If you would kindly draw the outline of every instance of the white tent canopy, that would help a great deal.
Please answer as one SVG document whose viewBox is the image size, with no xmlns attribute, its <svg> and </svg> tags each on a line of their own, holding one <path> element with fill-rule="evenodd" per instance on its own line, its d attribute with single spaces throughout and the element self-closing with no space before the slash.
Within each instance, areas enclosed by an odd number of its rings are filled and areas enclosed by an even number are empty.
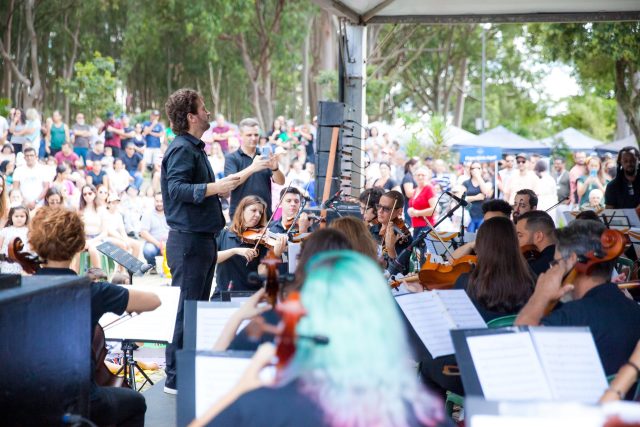
<svg viewBox="0 0 640 427">
<path fill-rule="evenodd" d="M 598 146 L 602 145 L 603 141 L 592 138 L 574 128 L 570 127 L 550 137 L 539 141 L 550 147 L 551 147 L 554 140 L 561 140 L 573 151 L 593 151 Z"/>
<path fill-rule="evenodd" d="M 631 135 L 627 137 L 610 143 L 600 145 L 595 148 L 599 154 L 610 152 L 608 153 L 616 153 L 623 148 L 628 146 L 632 146 L 638 148 L 638 143 L 634 135 Z"/>
<path fill-rule="evenodd" d="M 505 153 L 515 153 L 524 152 L 528 153 L 549 154 L 551 149 L 540 142 L 527 139 L 514 133 L 502 126 L 498 126 L 480 135 L 455 143 L 452 148 L 475 147 L 485 147 L 500 148 Z"/>
</svg>

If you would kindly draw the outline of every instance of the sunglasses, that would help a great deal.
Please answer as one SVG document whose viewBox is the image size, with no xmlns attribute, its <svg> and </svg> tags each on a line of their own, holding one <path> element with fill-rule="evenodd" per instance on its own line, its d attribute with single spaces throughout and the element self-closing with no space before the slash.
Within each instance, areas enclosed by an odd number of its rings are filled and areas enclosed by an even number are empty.
<svg viewBox="0 0 640 427">
<path fill-rule="evenodd" d="M 517 162 L 518 164 L 522 164 L 526 163 L 526 160 L 518 160 Z"/>
<path fill-rule="evenodd" d="M 392 208 L 378 204 L 376 206 L 377 211 L 378 210 L 382 210 L 384 212 L 391 212 L 392 210 Z"/>
</svg>

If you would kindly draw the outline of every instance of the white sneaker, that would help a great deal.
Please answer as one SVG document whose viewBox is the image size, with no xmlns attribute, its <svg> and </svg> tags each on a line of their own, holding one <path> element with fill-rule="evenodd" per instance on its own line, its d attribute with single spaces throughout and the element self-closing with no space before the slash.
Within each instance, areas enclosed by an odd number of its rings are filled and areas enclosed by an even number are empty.
<svg viewBox="0 0 640 427">
<path fill-rule="evenodd" d="M 165 386 L 164 389 L 164 393 L 170 394 L 173 395 L 177 395 L 178 393 L 177 389 L 175 389 Z"/>
</svg>

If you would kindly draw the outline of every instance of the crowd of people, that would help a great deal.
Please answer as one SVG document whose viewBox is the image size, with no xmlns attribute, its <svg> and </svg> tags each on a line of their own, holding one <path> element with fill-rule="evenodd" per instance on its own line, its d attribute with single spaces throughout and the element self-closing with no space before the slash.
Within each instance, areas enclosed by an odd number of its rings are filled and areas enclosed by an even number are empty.
<svg viewBox="0 0 640 427">
<path fill-rule="evenodd" d="M 4 227 L 0 233 L 2 251 L 13 237 L 20 237 L 46 262 L 40 274 L 73 274 L 78 252 L 87 251 L 91 265 L 100 265 L 99 243 L 109 241 L 152 264 L 163 251 L 172 275 L 172 285 L 181 288 L 173 339 L 166 349 L 165 393 L 178 394 L 176 353 L 184 344 L 184 300 L 208 300 L 224 291 L 255 292 L 228 323 L 213 349 L 256 350 L 253 362 L 239 384 L 192 425 L 266 425 L 262 414 L 270 408 L 269 423 L 283 425 L 363 426 L 368 425 L 448 425 L 441 399 L 446 391 L 465 393 L 459 379 L 442 376 L 442 366 L 455 361 L 455 356 L 419 360 L 419 375 L 410 367 L 411 347 L 386 278 L 419 269 L 426 255 L 436 249 L 425 237 L 437 221 L 448 231 L 475 231 L 475 241 L 461 241 L 447 253 L 438 254 L 451 262 L 475 254 L 474 268 L 449 285 L 465 291 L 485 321 L 512 314 L 517 325 L 590 326 L 606 374 L 622 373 L 602 399 L 623 398 L 631 388 L 640 330 L 627 326 L 640 324 L 640 305 L 617 287 L 616 259 L 608 259 L 587 270 L 575 268 L 602 253 L 601 237 L 606 227 L 596 213 L 603 207 L 634 208 L 640 205 L 640 152 L 631 146 L 621 150 L 616 160 L 576 152 L 575 165 L 567 172 L 564 159 L 552 159 L 553 173 L 547 172 L 547 161 L 533 154 L 506 155 L 497 169 L 476 161 L 451 166 L 441 159 L 406 159 L 399 144 L 372 129 L 365 144 L 367 187 L 357 198 L 363 217 L 344 217 L 325 224 L 303 205 L 314 198 L 315 123 L 298 125 L 279 117 L 266 132 L 250 117 L 233 126 L 220 114 L 212 121 L 201 94 L 184 88 L 170 95 L 164 108 L 170 128 L 162 124 L 160 111 L 152 111 L 148 121 L 132 124 L 128 117 L 108 114 L 105 121 L 87 127 L 68 126 L 57 111 L 43 128 L 33 111 L 25 116 L 38 121 L 39 144 L 28 138 L 34 122 L 17 127 L 22 112 L 12 112 L 6 131 L 0 132 L 3 159 L 16 167 L 5 168 L 0 195 Z M 299 294 L 306 313 L 296 328 L 300 336 L 325 338 L 300 340 L 297 351 L 274 385 L 264 385 L 257 372 L 274 358 L 273 333 L 253 335 L 255 330 L 280 321 L 272 306 L 260 303 L 267 296 L 273 304 Z M 131 390 L 115 392 L 100 387 L 92 389 L 91 418 L 97 422 L 122 425 L 144 425 L 145 400 Z M 149 311 L 160 303 L 149 294 L 111 289 L 100 283 L 92 294 L 92 328 L 104 312 Z M 265 294 L 261 278 L 272 261 L 295 274 L 274 296 Z M 585 210 L 569 225 L 560 229 L 546 209 L 563 202 Z M 409 292 L 423 292 L 424 287 L 407 285 Z M 447 213 L 463 201 L 469 207 Z M 46 233 L 52 233 L 52 244 L 45 244 Z M 279 403 L 284 400 L 296 403 L 289 408 Z M 523 248 L 537 255 L 525 258 Z M 237 333 L 244 320 L 250 325 Z M 570 284 L 562 281 L 572 272 Z"/>
</svg>

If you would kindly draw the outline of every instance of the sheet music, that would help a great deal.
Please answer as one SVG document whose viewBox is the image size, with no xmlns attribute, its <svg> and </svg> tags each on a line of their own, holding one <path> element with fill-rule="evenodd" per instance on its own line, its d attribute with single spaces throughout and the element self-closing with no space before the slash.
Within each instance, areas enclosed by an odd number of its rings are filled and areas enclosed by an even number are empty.
<svg viewBox="0 0 640 427">
<path fill-rule="evenodd" d="M 288 242 L 288 251 L 287 255 L 288 259 L 288 273 L 293 274 L 295 273 L 297 266 L 298 260 L 301 250 L 301 243 Z"/>
<path fill-rule="evenodd" d="M 554 398 L 564 401 L 576 401 L 586 403 L 596 403 L 608 386 L 607 380 L 591 333 L 587 330 L 577 330 L 573 332 L 555 330 L 551 327 L 541 327 L 537 328 L 530 328 L 530 333 Z"/>
<path fill-rule="evenodd" d="M 196 318 L 196 350 L 211 350 L 221 333 L 225 325 L 234 312 L 238 310 L 237 303 L 232 306 L 226 307 L 214 307 L 198 306 Z"/>
<path fill-rule="evenodd" d="M 455 325 L 452 329 L 463 329 L 486 328 L 487 326 L 482 317 L 464 290 L 460 289 L 454 289 L 452 290 L 438 290 L 434 291 L 439 297 L 452 319 Z"/>
<path fill-rule="evenodd" d="M 528 333 L 503 333 L 468 337 L 467 342 L 474 366 L 486 400 L 533 400 L 537 399 L 548 400 L 552 399 L 552 393 L 546 381 L 545 375 L 534 348 L 532 339 Z"/>
<path fill-rule="evenodd" d="M 422 342 L 430 353 L 434 358 L 445 355 L 454 354 L 454 348 L 449 331 L 454 327 L 454 322 L 436 292 L 421 292 L 408 294 L 397 297 L 396 300 L 408 320 Z"/>
<path fill-rule="evenodd" d="M 195 411 L 196 417 L 200 417 L 208 410 L 210 406 L 216 402 L 227 393 L 235 386 L 252 359 L 246 358 L 220 357 L 204 356 L 196 356 L 195 365 Z M 275 369 L 272 367 L 267 367 L 261 371 L 261 378 L 266 381 L 271 382 L 275 377 Z"/>
<path fill-rule="evenodd" d="M 156 293 L 160 299 L 162 303 L 156 310 L 142 313 L 136 316 L 132 316 L 128 321 L 119 322 L 113 326 L 105 329 L 105 338 L 108 340 L 134 340 L 156 342 L 172 342 L 176 316 L 179 300 L 180 288 L 176 287 L 142 286 L 133 286 L 133 290 L 139 290 L 149 292 Z"/>
</svg>

